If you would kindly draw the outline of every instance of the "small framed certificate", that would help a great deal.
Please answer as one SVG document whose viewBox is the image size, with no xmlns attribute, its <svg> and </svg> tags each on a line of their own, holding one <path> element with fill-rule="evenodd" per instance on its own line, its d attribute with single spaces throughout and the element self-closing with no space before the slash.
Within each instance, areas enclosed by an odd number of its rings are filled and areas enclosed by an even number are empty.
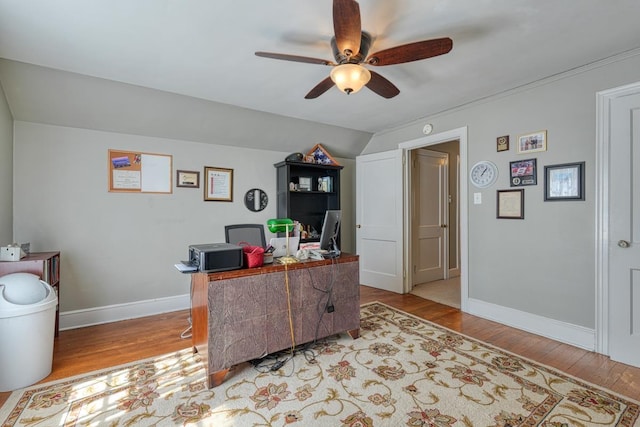
<svg viewBox="0 0 640 427">
<path fill-rule="evenodd" d="M 497 190 L 497 219 L 524 219 L 524 189 L 519 189 L 515 190 Z"/>
<path fill-rule="evenodd" d="M 199 172 L 195 171 L 177 170 L 177 179 L 176 186 L 179 187 L 195 188 L 199 188 Z"/>
</svg>

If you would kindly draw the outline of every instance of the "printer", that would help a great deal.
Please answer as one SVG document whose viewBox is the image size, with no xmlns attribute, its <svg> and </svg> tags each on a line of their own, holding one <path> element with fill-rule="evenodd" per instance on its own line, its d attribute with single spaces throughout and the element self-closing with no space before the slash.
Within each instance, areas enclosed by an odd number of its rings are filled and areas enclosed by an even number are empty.
<svg viewBox="0 0 640 427">
<path fill-rule="evenodd" d="M 237 245 L 225 243 L 214 243 L 210 244 L 198 244 L 189 246 L 189 265 L 196 268 L 201 272 L 213 272 L 240 269 L 243 267 L 243 248 Z"/>
</svg>

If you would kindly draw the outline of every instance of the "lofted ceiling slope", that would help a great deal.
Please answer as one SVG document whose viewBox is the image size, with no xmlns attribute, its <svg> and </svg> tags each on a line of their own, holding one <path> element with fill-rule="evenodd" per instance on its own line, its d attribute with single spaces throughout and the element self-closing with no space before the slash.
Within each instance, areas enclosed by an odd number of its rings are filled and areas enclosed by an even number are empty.
<svg viewBox="0 0 640 427">
<path fill-rule="evenodd" d="M 400 95 L 386 100 L 365 88 L 361 92 L 348 96 L 333 88 L 313 101 L 304 99 L 305 93 L 330 74 L 330 67 L 255 57 L 254 51 L 267 51 L 334 60 L 329 43 L 333 34 L 332 1 L 266 0 L 95 0 L 0 0 L 0 80 L 15 120 L 19 120 L 101 130 L 291 152 L 322 143 L 336 156 L 351 158 L 360 154 L 373 134 L 590 63 L 640 47 L 640 3 L 636 0 L 579 0 L 359 0 L 363 29 L 373 36 L 372 52 L 414 41 L 443 37 L 453 38 L 453 49 L 449 54 L 420 61 L 374 69 L 400 88 Z"/>
</svg>

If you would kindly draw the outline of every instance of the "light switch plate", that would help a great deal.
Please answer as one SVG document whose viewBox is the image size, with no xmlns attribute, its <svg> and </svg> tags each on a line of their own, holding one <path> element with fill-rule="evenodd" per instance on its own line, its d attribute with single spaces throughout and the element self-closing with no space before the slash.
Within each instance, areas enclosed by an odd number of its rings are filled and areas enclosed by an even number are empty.
<svg viewBox="0 0 640 427">
<path fill-rule="evenodd" d="M 482 202 L 482 193 L 474 193 L 474 204 L 481 204 Z"/>
</svg>

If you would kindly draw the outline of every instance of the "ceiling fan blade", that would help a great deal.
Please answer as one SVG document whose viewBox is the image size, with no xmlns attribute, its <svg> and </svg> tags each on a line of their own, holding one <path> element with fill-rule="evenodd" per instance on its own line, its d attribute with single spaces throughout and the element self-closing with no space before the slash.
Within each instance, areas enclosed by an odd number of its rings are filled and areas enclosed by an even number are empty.
<svg viewBox="0 0 640 427">
<path fill-rule="evenodd" d="M 324 65 L 337 65 L 330 61 L 322 59 L 294 55 L 265 52 L 257 51 L 259 52 L 255 52 L 256 56 L 274 59 L 291 61 L 298 62 L 315 64 Z"/>
<path fill-rule="evenodd" d="M 367 61 L 370 65 L 381 66 L 410 62 L 420 60 L 445 54 L 452 50 L 453 43 L 450 38 L 435 39 L 411 43 L 390 48 L 371 54 Z"/>
<path fill-rule="evenodd" d="M 361 19 L 359 6 L 357 2 L 353 0 L 334 0 L 333 5 L 333 12 L 334 30 L 336 42 L 339 52 L 348 56 L 357 55 L 360 49 L 361 33 Z"/>
<path fill-rule="evenodd" d="M 321 95 L 334 86 L 334 82 L 332 81 L 330 77 L 327 77 L 312 89 L 305 97 L 305 99 L 314 99 Z"/>
<path fill-rule="evenodd" d="M 400 93 L 399 89 L 392 83 L 387 79 L 374 71 L 370 71 L 371 75 L 371 79 L 369 81 L 366 85 L 369 89 L 381 96 L 388 99 L 394 97 Z"/>
</svg>

